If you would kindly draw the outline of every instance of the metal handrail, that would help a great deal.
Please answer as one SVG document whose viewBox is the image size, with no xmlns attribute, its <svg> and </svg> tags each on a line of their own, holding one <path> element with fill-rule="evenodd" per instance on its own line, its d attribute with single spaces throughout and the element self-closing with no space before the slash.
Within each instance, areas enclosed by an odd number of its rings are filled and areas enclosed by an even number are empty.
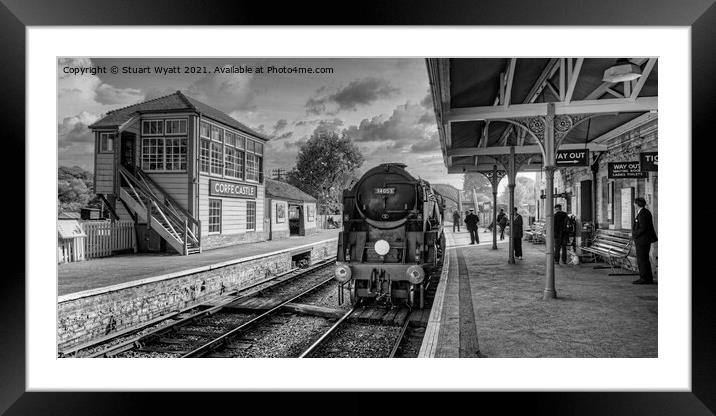
<svg viewBox="0 0 716 416">
<path fill-rule="evenodd" d="M 148 216 L 152 217 L 151 206 L 146 206 L 139 194 L 143 194 L 154 206 L 166 222 L 170 229 L 173 235 L 178 236 L 181 240 L 181 236 L 176 230 L 181 228 L 186 220 L 194 223 L 200 226 L 199 222 L 190 216 L 178 215 L 172 207 L 162 204 L 168 209 L 162 210 L 158 201 L 160 199 L 152 190 L 146 180 L 142 176 L 139 180 L 124 167 L 120 165 L 120 173 L 134 193 L 138 200 L 147 211 Z M 183 240 L 185 245 L 189 239 L 194 244 L 199 245 L 199 241 L 196 237 L 193 232 L 189 233 L 185 233 Z M 168 197 L 165 193 L 164 197 Z M 151 179 L 147 178 L 152 183 Z M 169 200 L 170 203 L 174 200 Z"/>
</svg>

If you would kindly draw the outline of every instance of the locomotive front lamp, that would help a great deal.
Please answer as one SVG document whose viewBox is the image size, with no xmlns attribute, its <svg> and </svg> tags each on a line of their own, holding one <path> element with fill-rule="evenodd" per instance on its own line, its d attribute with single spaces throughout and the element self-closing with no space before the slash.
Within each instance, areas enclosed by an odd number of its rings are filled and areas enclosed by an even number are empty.
<svg viewBox="0 0 716 416">
<path fill-rule="evenodd" d="M 334 272 L 336 280 L 337 280 L 342 283 L 348 282 L 351 279 L 352 275 L 351 269 L 346 265 L 344 264 L 338 264 L 338 262 Z"/>
<path fill-rule="evenodd" d="M 410 283 L 415 284 L 421 283 L 423 281 L 425 274 L 423 268 L 417 265 L 411 265 L 406 271 L 406 276 Z"/>
<path fill-rule="evenodd" d="M 381 239 L 382 240 L 379 240 L 375 243 L 374 248 L 377 254 L 381 256 L 385 256 L 389 251 L 390 247 L 389 243 L 385 240 Z"/>
</svg>

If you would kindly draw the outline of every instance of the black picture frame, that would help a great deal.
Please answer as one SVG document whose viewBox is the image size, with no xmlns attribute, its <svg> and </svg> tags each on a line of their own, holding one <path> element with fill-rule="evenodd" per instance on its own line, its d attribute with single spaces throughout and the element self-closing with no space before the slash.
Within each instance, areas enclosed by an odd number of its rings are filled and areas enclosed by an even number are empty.
<svg viewBox="0 0 716 416">
<path fill-rule="evenodd" d="M 546 1 L 512 0 L 433 2 L 361 2 L 359 14 L 332 2 L 289 2 L 280 6 L 270 2 L 224 2 L 200 3 L 188 0 L 163 1 L 131 0 L 118 1 L 94 0 L 51 1 L 47 0 L 0 0 L 0 41 L 3 53 L 0 76 L 4 147 L 6 173 L 13 172 L 6 194 L 14 200 L 5 206 L 12 218 L 22 215 L 23 221 L 8 221 L 16 230 L 5 229 L 9 249 L 5 262 L 10 268 L 1 278 L 0 320 L 0 413 L 10 415 L 61 414 L 75 415 L 171 413 L 206 414 L 230 405 L 238 412 L 249 400 L 268 401 L 261 395 L 249 398 L 221 395 L 200 398 L 180 393 L 41 393 L 25 391 L 25 265 L 17 252 L 25 249 L 25 188 L 15 172 L 25 172 L 25 143 L 25 115 L 26 27 L 48 25 L 245 25 L 280 24 L 461 25 L 586 25 L 689 26 L 692 34 L 692 137 L 708 138 L 712 136 L 711 108 L 716 91 L 716 57 L 713 53 L 716 36 L 716 7 L 711 0 L 674 1 L 658 0 L 606 0 Z M 312 397 L 313 393 L 281 400 L 280 410 L 294 413 L 368 414 L 373 412 L 404 414 L 418 408 L 422 414 L 457 410 L 466 405 L 475 411 L 489 411 L 494 405 L 502 413 L 525 411 L 536 413 L 589 415 L 600 414 L 658 415 L 663 414 L 712 414 L 716 408 L 716 308 L 712 299 L 713 271 L 698 275 L 694 266 L 692 285 L 692 387 L 691 392 L 491 393 L 448 395 L 406 395 L 402 393 L 381 393 L 376 396 L 336 394 L 329 397 L 329 401 L 344 404 L 339 408 L 332 404 L 315 404 L 326 399 Z M 705 189 L 709 178 L 708 162 L 700 164 L 694 161 L 692 190 Z M 708 257 L 706 245 L 686 240 L 693 248 L 692 257 L 701 260 Z M 685 201 L 684 221 L 674 226 L 690 227 L 692 201 Z M 691 145 L 707 145 L 706 140 L 694 140 Z M 158 404 L 162 410 L 150 411 L 150 404 Z M 696 152 L 704 158 L 709 152 Z M 674 279 L 687 276 L 665 276 Z M 682 260 L 692 265 L 691 258 Z"/>
</svg>

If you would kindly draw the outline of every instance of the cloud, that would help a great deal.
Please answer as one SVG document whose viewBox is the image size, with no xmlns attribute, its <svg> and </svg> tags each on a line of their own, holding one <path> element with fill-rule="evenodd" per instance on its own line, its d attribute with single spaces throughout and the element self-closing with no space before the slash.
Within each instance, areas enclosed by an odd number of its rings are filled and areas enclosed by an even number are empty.
<svg viewBox="0 0 716 416">
<path fill-rule="evenodd" d="M 353 140 L 359 143 L 368 142 L 393 142 L 393 149 L 410 150 L 410 146 L 417 145 L 412 151 L 424 151 L 429 148 L 429 142 L 435 142 L 434 149 L 439 149 L 435 123 L 428 124 L 420 122 L 426 112 L 419 104 L 407 103 L 396 107 L 390 116 L 382 115 L 362 120 L 357 126 L 353 125 L 346 129 L 345 133 Z"/>
<path fill-rule="evenodd" d="M 145 90 L 145 101 L 151 100 L 169 95 L 175 93 L 176 89 L 169 87 L 163 89 L 159 89 L 154 87 Z"/>
<path fill-rule="evenodd" d="M 131 88 L 118 88 L 106 83 L 96 75 L 86 74 L 81 75 L 64 73 L 63 68 L 68 67 L 79 67 L 88 68 L 94 66 L 90 58 L 61 58 L 58 62 L 58 113 L 61 118 L 74 116 L 83 112 L 102 114 L 110 110 L 144 101 L 145 96 L 140 90 Z"/>
<path fill-rule="evenodd" d="M 324 120 L 320 120 L 316 128 L 314 129 L 313 134 L 335 132 L 339 132 L 344 123 L 341 119 L 335 118 L 334 119 Z"/>
<path fill-rule="evenodd" d="M 433 110 L 434 106 L 433 108 L 432 96 L 429 90 L 428 91 L 428 92 L 424 98 L 420 101 L 420 105 L 427 109 Z"/>
<path fill-rule="evenodd" d="M 418 121 L 419 124 L 432 124 L 436 123 L 436 119 L 434 114 L 432 111 L 428 111 L 423 114 Z"/>
<path fill-rule="evenodd" d="M 341 111 L 348 110 L 356 110 L 359 105 L 368 105 L 382 98 L 387 98 L 393 96 L 398 93 L 401 89 L 391 86 L 387 80 L 374 77 L 365 77 L 365 78 L 354 80 L 344 87 L 332 94 L 324 95 L 320 95 L 325 91 L 324 87 L 318 89 L 313 97 L 309 97 L 305 105 L 307 113 L 316 115 L 324 113 L 330 115 L 334 115 Z"/>
<path fill-rule="evenodd" d="M 255 101 L 257 94 L 253 84 L 255 79 L 253 74 L 230 74 L 210 73 L 196 80 L 186 89 L 187 95 L 197 99 L 221 110 L 228 114 L 232 112 L 252 111 L 256 109 L 256 105 Z"/>
<path fill-rule="evenodd" d="M 283 130 L 288 124 L 286 120 L 285 119 L 281 119 L 277 121 L 277 123 L 273 126 L 275 132 L 277 132 Z"/>
<path fill-rule="evenodd" d="M 58 125 L 58 140 L 59 160 L 60 164 L 78 165 L 88 170 L 93 171 L 94 153 L 94 137 L 88 127 L 90 125 L 100 118 L 100 115 L 83 112 L 76 116 L 64 118 Z"/>
</svg>

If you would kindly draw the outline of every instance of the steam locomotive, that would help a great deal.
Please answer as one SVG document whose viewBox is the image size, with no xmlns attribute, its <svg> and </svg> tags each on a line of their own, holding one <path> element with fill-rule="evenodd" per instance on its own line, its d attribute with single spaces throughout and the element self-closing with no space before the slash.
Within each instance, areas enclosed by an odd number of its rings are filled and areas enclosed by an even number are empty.
<svg viewBox="0 0 716 416">
<path fill-rule="evenodd" d="M 442 196 L 433 190 L 428 182 L 414 177 L 405 170 L 406 165 L 398 163 L 380 164 L 366 172 L 352 188 L 343 192 L 343 230 L 339 233 L 335 277 L 339 284 L 339 301 L 344 302 L 344 288 L 348 287 L 351 304 L 371 301 L 394 306 L 402 302 L 413 308 L 423 308 L 426 284 L 426 271 L 438 265 L 445 247 L 443 224 L 444 201 Z"/>
</svg>

